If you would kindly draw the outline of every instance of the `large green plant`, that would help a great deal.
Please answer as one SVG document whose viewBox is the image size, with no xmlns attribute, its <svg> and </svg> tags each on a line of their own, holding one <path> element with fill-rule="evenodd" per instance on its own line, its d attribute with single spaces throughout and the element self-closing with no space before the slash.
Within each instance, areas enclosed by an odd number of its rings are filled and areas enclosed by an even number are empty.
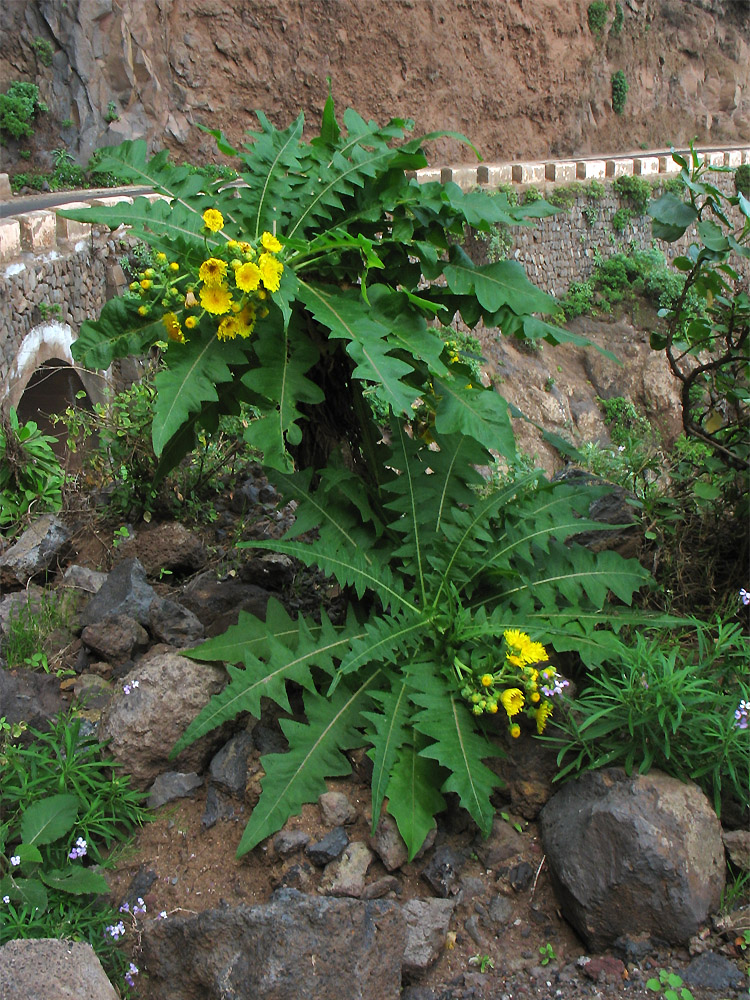
<svg viewBox="0 0 750 1000">
<path fill-rule="evenodd" d="M 62 502 L 62 488 L 64 476 L 60 463 L 52 448 L 55 438 L 41 433 L 34 420 L 20 424 L 15 409 L 11 407 L 7 413 L 0 412 L 0 529 L 15 529 L 31 509 L 37 512 L 60 509 Z"/>
<path fill-rule="evenodd" d="M 270 546 L 335 576 L 350 599 L 344 621 L 293 619 L 272 602 L 265 623 L 245 614 L 236 628 L 192 653 L 196 658 L 226 660 L 231 682 L 190 727 L 176 749 L 242 711 L 258 714 L 264 696 L 289 709 L 289 684 L 302 686 L 307 721 L 284 720 L 290 752 L 266 757 L 262 795 L 239 847 L 243 854 L 324 789 L 324 777 L 348 772 L 347 749 L 370 744 L 374 763 L 373 820 L 386 798 L 413 857 L 448 792 L 454 792 L 485 833 L 491 826 L 490 794 L 499 781 L 482 760 L 499 751 L 479 725 L 497 710 L 517 735 L 519 712 L 527 710 L 542 729 L 562 684 L 539 639 L 576 651 L 593 664 L 620 647 L 602 612 L 611 591 L 627 603 L 648 576 L 638 564 L 608 553 L 595 557 L 572 539 L 590 526 L 586 515 L 593 493 L 533 478 L 481 497 L 479 467 L 491 465 L 493 452 L 516 458 L 507 401 L 477 383 L 476 374 L 434 326 L 459 316 L 471 328 L 481 321 L 519 339 L 578 339 L 538 317 L 555 309 L 555 301 L 531 285 L 518 264 L 508 260 L 477 267 L 459 247 L 467 225 L 486 233 L 496 224 L 515 225 L 556 211 L 542 200 L 523 207 L 451 184 L 419 184 L 410 173 L 426 164 L 422 139 L 408 139 L 403 120 L 380 128 L 348 109 L 341 130 L 328 99 L 319 136 L 305 143 L 302 117 L 280 131 L 265 119 L 240 152 L 216 132 L 221 152 L 238 157 L 240 186 L 210 188 L 205 178 L 169 164 L 165 153 L 147 161 L 144 143 L 125 143 L 102 161 L 103 168 L 137 183 L 149 183 L 169 198 L 66 214 L 82 220 L 128 225 L 155 250 L 154 263 L 137 275 L 127 296 L 107 304 L 99 321 L 84 325 L 73 353 L 88 366 L 107 367 L 115 357 L 163 343 L 164 369 L 157 375 L 153 441 L 164 473 L 192 446 L 198 426 L 214 426 L 220 414 L 249 402 L 260 413 L 247 432 L 284 499 L 297 502 L 295 524 L 285 539 Z"/>
<path fill-rule="evenodd" d="M 686 277 L 679 296 L 660 312 L 667 321 L 666 333 L 653 333 L 651 346 L 665 352 L 671 372 L 680 381 L 685 434 L 703 441 L 727 467 L 744 472 L 742 494 L 747 497 L 747 474 L 750 469 L 750 301 L 737 269 L 738 261 L 750 261 L 750 202 L 739 189 L 736 195 L 728 198 L 710 179 L 709 171 L 719 171 L 723 168 L 709 168 L 693 149 L 688 159 L 673 151 L 673 159 L 679 167 L 686 194 L 686 201 L 669 192 L 650 205 L 654 237 L 671 242 L 681 239 L 689 228 L 696 236 L 686 253 L 675 258 L 674 265 Z M 702 303 L 696 315 L 690 300 Z"/>
</svg>

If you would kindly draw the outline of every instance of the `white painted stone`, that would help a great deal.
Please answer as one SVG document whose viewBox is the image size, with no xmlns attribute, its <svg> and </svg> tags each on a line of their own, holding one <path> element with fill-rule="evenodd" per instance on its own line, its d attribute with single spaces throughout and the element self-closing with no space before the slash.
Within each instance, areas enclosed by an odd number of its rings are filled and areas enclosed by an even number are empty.
<svg viewBox="0 0 750 1000">
<path fill-rule="evenodd" d="M 499 187 L 512 182 L 512 166 L 509 162 L 504 164 L 482 164 L 477 167 L 477 176 L 479 184 L 485 184 L 491 187 Z"/>
<path fill-rule="evenodd" d="M 439 181 L 441 180 L 441 168 L 429 168 L 423 168 L 417 171 L 416 174 L 417 179 L 420 184 L 425 183 Z"/>
<path fill-rule="evenodd" d="M 4 278 L 8 278 L 20 273 L 26 269 L 26 264 L 23 262 L 18 262 L 11 264 L 4 270 L 3 275 Z"/>
<path fill-rule="evenodd" d="M 8 173 L 0 173 L 0 201 L 8 201 L 12 199 L 12 191 Z"/>
<path fill-rule="evenodd" d="M 476 166 L 467 166 L 465 165 L 447 168 L 451 176 L 447 177 L 440 176 L 443 181 L 450 180 L 459 185 L 464 191 L 468 191 L 477 187 L 478 183 Z M 444 168 L 442 174 L 446 174 L 446 168 Z"/>
<path fill-rule="evenodd" d="M 666 174 L 679 173 L 681 167 L 675 162 L 671 155 L 659 156 L 659 174 L 665 173 Z"/>
<path fill-rule="evenodd" d="M 633 161 L 634 174 L 640 176 L 654 175 L 659 173 L 659 158 L 656 156 L 649 156 L 647 157 L 635 157 Z"/>
<path fill-rule="evenodd" d="M 53 247 L 56 239 L 56 221 L 55 212 L 40 210 L 30 212 L 19 216 L 21 243 L 24 250 L 35 253 Z"/>
<path fill-rule="evenodd" d="M 133 204 L 133 197 L 124 195 L 117 195 L 111 196 L 91 199 L 90 204 L 93 207 L 110 207 L 122 203 Z"/>
<path fill-rule="evenodd" d="M 634 171 L 634 162 L 632 158 L 624 158 L 622 159 L 611 159 L 606 161 L 606 176 L 610 178 L 614 178 L 627 175 L 633 175 Z"/>
<path fill-rule="evenodd" d="M 73 241 L 90 236 L 91 229 L 91 225 L 87 223 L 79 222 L 64 218 L 58 213 L 56 217 L 57 233 L 57 239 Z M 88 203 L 80 201 L 67 203 L 57 208 L 55 212 L 70 210 L 86 209 L 90 207 Z"/>
<path fill-rule="evenodd" d="M 578 161 L 577 166 L 577 178 L 580 180 L 593 180 L 591 179 L 603 180 L 606 175 L 606 160 L 592 160 Z"/>
<path fill-rule="evenodd" d="M 575 161 L 553 161 L 545 164 L 545 176 L 546 180 L 558 183 L 569 183 L 576 180 L 576 168 L 577 166 Z"/>
<path fill-rule="evenodd" d="M 724 153 L 720 151 L 718 152 L 714 151 L 706 154 L 705 159 L 706 164 L 710 167 L 724 167 Z"/>
<path fill-rule="evenodd" d="M 0 219 L 0 260 L 6 260 L 11 259 L 16 256 L 21 252 L 20 229 L 19 222 L 15 219 Z"/>
<path fill-rule="evenodd" d="M 525 184 L 532 184 L 543 183 L 545 179 L 545 163 L 514 163 L 512 166 L 512 179 L 514 183 Z"/>
<path fill-rule="evenodd" d="M 724 166 L 735 168 L 741 165 L 742 161 L 742 151 L 738 149 L 739 150 L 730 150 L 725 152 L 724 157 Z"/>
</svg>

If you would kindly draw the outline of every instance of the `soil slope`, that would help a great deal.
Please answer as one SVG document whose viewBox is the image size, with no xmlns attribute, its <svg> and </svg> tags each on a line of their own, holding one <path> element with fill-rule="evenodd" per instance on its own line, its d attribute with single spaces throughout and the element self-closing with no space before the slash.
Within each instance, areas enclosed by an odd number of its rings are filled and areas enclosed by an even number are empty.
<svg viewBox="0 0 750 1000">
<path fill-rule="evenodd" d="M 330 76 L 339 110 L 349 105 L 382 123 L 392 116 L 414 117 L 418 130 L 457 129 L 471 137 L 486 160 L 505 160 L 606 152 L 676 143 L 750 141 L 750 0 L 622 0 L 623 22 L 619 35 L 611 32 L 616 4 L 610 0 L 607 24 L 598 36 L 588 28 L 588 0 L 278 0 L 273 5 L 241 0 L 14 0 L 0 6 L 0 89 L 13 79 L 36 79 L 50 108 L 50 122 L 73 121 L 59 138 L 84 159 L 96 146 L 146 134 L 154 146 L 169 145 L 191 161 L 213 152 L 213 141 L 195 128 L 198 123 L 222 128 L 234 142 L 255 122 L 254 110 L 261 107 L 276 124 L 285 124 L 303 109 L 309 122 L 318 122 Z M 623 70 L 630 85 L 624 115 L 614 114 L 611 101 L 611 74 Z M 432 162 L 470 160 L 471 151 L 445 139 L 433 145 Z M 52 46 L 51 66 L 44 65 L 42 40 Z M 0 151 L 7 170 L 13 147 Z"/>
</svg>

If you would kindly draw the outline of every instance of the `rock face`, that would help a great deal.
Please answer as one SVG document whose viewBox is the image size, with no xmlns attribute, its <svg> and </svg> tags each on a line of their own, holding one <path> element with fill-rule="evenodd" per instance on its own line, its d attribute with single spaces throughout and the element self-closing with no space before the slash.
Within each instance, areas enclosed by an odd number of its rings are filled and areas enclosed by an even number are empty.
<svg viewBox="0 0 750 1000">
<path fill-rule="evenodd" d="M 619 936 L 644 932 L 676 944 L 685 943 L 719 904 L 725 878 L 724 853 L 719 822 L 700 789 L 658 772 L 628 777 L 622 769 L 612 768 L 584 775 L 558 791 L 541 812 L 541 835 L 552 877 L 564 913 L 592 951 L 606 948 Z"/>
<path fill-rule="evenodd" d="M 117 995 L 90 944 L 53 939 L 11 940 L 0 948 L 0 997 L 16 1000 L 38 1000 L 42 997 L 58 1000 L 117 1000 Z"/>
<path fill-rule="evenodd" d="M 62 554 L 71 535 L 64 523 L 52 514 L 45 514 L 40 517 L 24 532 L 16 543 L 4 553 L 0 559 L 0 583 L 10 586 L 25 586 L 33 577 L 40 576 L 53 567 Z"/>
<path fill-rule="evenodd" d="M 123 765 L 137 786 L 146 789 L 161 772 L 172 770 L 201 772 L 215 750 L 227 737 L 219 728 L 187 748 L 174 760 L 169 760 L 169 753 L 188 725 L 213 695 L 223 688 L 226 678 L 223 668 L 197 663 L 175 653 L 158 653 L 140 661 L 134 669 L 122 679 L 122 688 L 115 696 L 103 715 L 100 724 L 100 738 L 112 740 L 107 751 Z"/>
<path fill-rule="evenodd" d="M 235 145 L 255 122 L 254 109 L 265 109 L 277 124 L 287 124 L 302 108 L 313 122 L 320 117 L 330 75 L 339 108 L 349 105 L 385 124 L 392 116 L 415 117 L 419 133 L 447 127 L 468 134 L 488 160 L 577 154 L 675 142 L 750 138 L 750 57 L 746 7 L 735 0 L 640 0 L 622 5 L 625 17 L 620 35 L 593 35 L 587 24 L 588 0 L 499 4 L 492 0 L 475 0 L 456 11 L 443 0 L 415 3 L 409 0 L 278 1 L 271 6 L 230 4 L 217 0 L 123 0 L 37 1 L 0 5 L 0 83 L 4 90 L 13 78 L 36 79 L 56 121 L 72 119 L 71 139 L 84 162 L 95 147 L 139 137 L 185 149 L 196 162 L 214 145 L 194 127 L 198 122 L 223 129 Z M 624 115 L 613 113 L 609 77 L 621 68 L 630 85 Z M 458 143 L 442 140 L 434 145 L 444 161 L 472 158 Z M 34 56 L 34 38 L 50 41 L 54 53 L 49 68 Z M 237 65 L 243 67 L 241 93 L 236 88 Z"/>
<path fill-rule="evenodd" d="M 400 995 L 406 924 L 399 905 L 388 901 L 368 901 L 334 898 L 319 899 L 286 888 L 275 893 L 271 903 L 259 906 L 209 910 L 195 916 L 171 918 L 150 924 L 143 937 L 144 956 L 153 1000 L 219 1000 L 230 996 L 238 1000 L 375 1000 L 392 1000 Z"/>
</svg>

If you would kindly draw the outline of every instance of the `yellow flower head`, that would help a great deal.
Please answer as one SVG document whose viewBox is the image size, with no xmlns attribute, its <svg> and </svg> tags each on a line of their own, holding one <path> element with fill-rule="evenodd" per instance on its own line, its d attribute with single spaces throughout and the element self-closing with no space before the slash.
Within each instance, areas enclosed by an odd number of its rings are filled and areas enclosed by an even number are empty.
<svg viewBox="0 0 750 1000">
<path fill-rule="evenodd" d="M 246 255 L 251 258 L 255 257 L 255 251 L 253 247 L 250 243 L 244 241 L 240 241 L 238 245 L 242 252 Z"/>
<path fill-rule="evenodd" d="M 137 291 L 140 287 L 138 281 L 134 281 L 130 283 L 129 288 L 132 291 Z"/>
<path fill-rule="evenodd" d="M 538 642 L 532 642 L 530 641 L 523 650 L 523 657 L 526 663 L 532 664 L 547 661 L 548 655 L 544 645 Z"/>
<path fill-rule="evenodd" d="M 148 306 L 142 305 L 138 308 L 138 312 L 140 316 L 144 317 L 148 315 L 150 311 Z"/>
<path fill-rule="evenodd" d="M 147 290 L 152 287 L 153 282 L 149 279 L 145 279 L 140 282 L 140 286 L 143 290 Z"/>
<path fill-rule="evenodd" d="M 494 679 L 491 674 L 484 674 L 481 678 L 480 684 L 484 687 L 490 687 L 493 683 Z"/>
<path fill-rule="evenodd" d="M 220 323 L 217 332 L 218 339 L 225 340 L 234 339 L 238 334 L 238 322 L 235 316 L 226 316 Z"/>
<path fill-rule="evenodd" d="M 169 265 L 170 270 L 174 272 L 179 271 L 179 264 L 176 262 L 171 262 Z"/>
<path fill-rule="evenodd" d="M 238 288 L 245 292 L 250 292 L 257 289 L 261 279 L 261 269 L 254 263 L 250 262 L 246 262 L 235 270 L 235 281 Z"/>
<path fill-rule="evenodd" d="M 194 329 L 197 325 L 198 321 L 195 316 L 189 316 L 185 318 L 184 324 L 187 329 Z"/>
<path fill-rule="evenodd" d="M 523 651 L 530 641 L 529 637 L 527 634 L 515 629 L 504 631 L 504 638 L 508 646 L 519 652 Z"/>
<path fill-rule="evenodd" d="M 533 691 L 530 696 L 530 700 L 535 704 L 539 702 L 541 697 L 538 691 Z"/>
<path fill-rule="evenodd" d="M 261 244 L 265 250 L 273 253 L 277 253 L 282 249 L 282 245 L 276 237 L 272 233 L 265 231 L 261 237 Z"/>
<path fill-rule="evenodd" d="M 167 258 L 166 254 L 162 252 L 158 252 L 155 259 L 160 263 L 162 263 L 166 262 Z"/>
<path fill-rule="evenodd" d="M 520 712 L 524 704 L 524 694 L 519 688 L 512 688 L 504 690 L 500 697 L 501 702 L 508 716 L 512 717 Z"/>
<path fill-rule="evenodd" d="M 516 739 L 520 737 L 521 733 L 521 729 L 518 724 L 514 723 L 509 727 L 509 731 L 512 738 Z"/>
<path fill-rule="evenodd" d="M 260 256 L 258 263 L 263 284 L 268 291 L 274 292 L 279 289 L 280 281 L 280 277 L 283 271 L 283 264 L 275 258 L 269 253 L 265 253 Z"/>
<path fill-rule="evenodd" d="M 213 232 L 217 232 L 222 229 L 224 222 L 222 214 L 218 211 L 214 209 L 209 209 L 204 212 L 202 217 L 206 228 Z"/>
<path fill-rule="evenodd" d="M 225 261 L 212 257 L 205 261 L 201 266 L 199 270 L 199 278 L 207 286 L 221 284 L 226 276 L 227 269 L 227 265 Z"/>
<path fill-rule="evenodd" d="M 232 300 L 230 291 L 226 285 L 222 284 L 213 284 L 211 285 L 205 285 L 200 291 L 200 299 L 202 307 L 208 312 L 213 314 L 220 315 L 230 312 Z"/>
<path fill-rule="evenodd" d="M 512 666 L 521 669 L 523 665 L 524 661 L 523 657 L 519 655 L 513 654 L 507 654 L 506 657 L 507 662 Z"/>
<path fill-rule="evenodd" d="M 486 707 L 487 712 L 492 714 L 496 714 L 498 710 L 498 706 L 496 700 L 488 700 Z"/>
<path fill-rule="evenodd" d="M 544 731 L 548 718 L 553 714 L 553 705 L 548 701 L 543 701 L 536 710 L 535 715 L 536 719 L 537 731 L 540 735 Z"/>
<path fill-rule="evenodd" d="M 247 304 L 238 315 L 236 318 L 238 322 L 238 336 L 245 338 L 250 337 L 255 327 L 256 319 L 256 314 L 255 309 L 251 304 Z"/>
<path fill-rule="evenodd" d="M 166 312 L 162 318 L 162 322 L 165 327 L 170 340 L 184 344 L 185 340 L 180 323 L 175 313 L 171 312 Z"/>
</svg>

